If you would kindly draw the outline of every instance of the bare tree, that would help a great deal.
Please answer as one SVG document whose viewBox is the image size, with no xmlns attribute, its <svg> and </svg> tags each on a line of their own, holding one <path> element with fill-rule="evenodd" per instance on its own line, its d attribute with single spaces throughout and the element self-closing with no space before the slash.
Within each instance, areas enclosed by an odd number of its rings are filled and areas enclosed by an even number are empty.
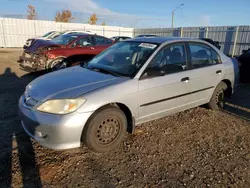
<svg viewBox="0 0 250 188">
<path fill-rule="evenodd" d="M 72 15 L 72 12 L 69 10 L 60 10 L 62 11 L 57 11 L 55 17 L 55 21 L 58 22 L 65 22 L 67 23 L 75 19 Z"/>
<path fill-rule="evenodd" d="M 90 17 L 88 23 L 92 25 L 96 25 L 98 19 L 96 14 L 94 12 Z"/>
<path fill-rule="evenodd" d="M 35 7 L 31 5 L 28 5 L 28 11 L 27 9 L 28 16 L 27 14 L 27 19 L 32 20 L 36 20 L 37 19 L 37 15 Z"/>
</svg>

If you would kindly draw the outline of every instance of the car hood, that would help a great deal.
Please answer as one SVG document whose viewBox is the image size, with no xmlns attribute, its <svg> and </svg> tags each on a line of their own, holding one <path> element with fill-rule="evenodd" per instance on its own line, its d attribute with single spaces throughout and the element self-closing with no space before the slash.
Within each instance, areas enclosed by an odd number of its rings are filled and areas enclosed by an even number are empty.
<svg viewBox="0 0 250 188">
<path fill-rule="evenodd" d="M 28 47 L 27 47 L 25 51 L 31 53 L 35 53 L 37 50 L 38 49 L 42 47 L 51 47 L 49 46 L 58 47 L 63 47 L 65 46 L 54 43 L 53 42 L 49 40 L 35 39 L 35 41 Z"/>
<path fill-rule="evenodd" d="M 71 98 L 75 98 L 82 95 L 92 91 L 98 89 L 114 84 L 123 82 L 129 79 L 124 77 L 117 77 L 110 75 L 92 71 L 79 66 L 69 68 L 59 71 L 54 72 L 40 77 L 31 82 L 26 88 L 25 95 L 33 98 L 38 101 L 43 102 L 49 99 Z"/>
</svg>

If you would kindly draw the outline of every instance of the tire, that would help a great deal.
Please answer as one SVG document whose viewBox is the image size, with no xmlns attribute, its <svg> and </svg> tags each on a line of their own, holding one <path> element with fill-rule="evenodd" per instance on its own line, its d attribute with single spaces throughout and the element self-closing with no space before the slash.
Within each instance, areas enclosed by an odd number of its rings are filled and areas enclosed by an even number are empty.
<svg viewBox="0 0 250 188">
<path fill-rule="evenodd" d="M 65 58 L 58 58 L 54 60 L 48 65 L 48 67 L 52 72 L 63 69 L 67 67 L 67 62 L 63 59 Z"/>
<path fill-rule="evenodd" d="M 225 92 L 227 88 L 227 86 L 224 82 L 220 82 L 215 89 L 213 94 L 211 98 L 209 103 L 207 104 L 208 108 L 212 109 L 213 110 L 219 110 L 224 108 L 225 100 Z"/>
<path fill-rule="evenodd" d="M 113 107 L 109 107 L 102 110 L 98 111 L 93 115 L 85 126 L 83 132 L 82 136 L 82 140 L 87 147 L 91 150 L 95 152 L 101 153 L 106 152 L 112 150 L 118 146 L 122 141 L 125 136 L 127 128 L 127 119 L 124 113 L 119 108 Z"/>
</svg>

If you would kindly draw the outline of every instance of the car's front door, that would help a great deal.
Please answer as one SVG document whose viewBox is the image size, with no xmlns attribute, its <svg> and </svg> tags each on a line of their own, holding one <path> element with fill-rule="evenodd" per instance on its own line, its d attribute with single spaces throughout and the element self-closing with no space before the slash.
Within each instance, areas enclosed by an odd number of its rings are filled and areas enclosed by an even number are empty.
<svg viewBox="0 0 250 188">
<path fill-rule="evenodd" d="M 176 44 L 171 44 L 163 48 L 155 57 L 146 69 L 144 74 L 139 81 L 139 92 L 138 96 L 139 112 L 139 116 L 138 123 L 148 121 L 154 119 L 183 110 L 188 108 L 189 99 L 189 95 L 192 89 L 189 81 L 190 73 L 188 69 L 187 56 L 186 47 L 184 43 L 174 43 Z M 151 69 L 151 70 L 155 70 L 159 69 L 165 73 L 165 75 L 159 76 L 154 76 L 154 74 L 151 75 L 146 72 Z"/>
<path fill-rule="evenodd" d="M 192 68 L 190 76 L 190 82 L 192 85 L 192 90 L 191 101 L 193 102 L 193 106 L 197 106 L 206 103 L 210 100 L 212 94 L 215 88 L 222 79 L 224 73 L 223 70 L 223 65 L 221 62 L 220 56 L 219 55 L 213 48 L 208 45 L 201 43 L 189 43 L 190 59 L 192 66 Z"/>
<path fill-rule="evenodd" d="M 94 49 L 94 45 L 90 37 L 83 37 L 79 39 L 72 44 L 71 50 L 73 50 L 75 55 L 82 54 L 93 54 L 93 55 L 95 54 Z"/>
</svg>

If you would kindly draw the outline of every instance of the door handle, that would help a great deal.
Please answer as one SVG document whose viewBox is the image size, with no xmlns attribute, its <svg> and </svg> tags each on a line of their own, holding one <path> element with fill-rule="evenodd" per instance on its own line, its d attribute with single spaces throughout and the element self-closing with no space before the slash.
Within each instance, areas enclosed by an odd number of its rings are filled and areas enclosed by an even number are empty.
<svg viewBox="0 0 250 188">
<path fill-rule="evenodd" d="M 189 77 L 184 77 L 186 78 L 182 78 L 181 81 L 181 82 L 185 82 L 185 83 L 189 82 Z"/>
<path fill-rule="evenodd" d="M 221 70 L 217 70 L 216 73 L 216 74 L 220 74 L 219 75 L 223 72 Z"/>
</svg>

